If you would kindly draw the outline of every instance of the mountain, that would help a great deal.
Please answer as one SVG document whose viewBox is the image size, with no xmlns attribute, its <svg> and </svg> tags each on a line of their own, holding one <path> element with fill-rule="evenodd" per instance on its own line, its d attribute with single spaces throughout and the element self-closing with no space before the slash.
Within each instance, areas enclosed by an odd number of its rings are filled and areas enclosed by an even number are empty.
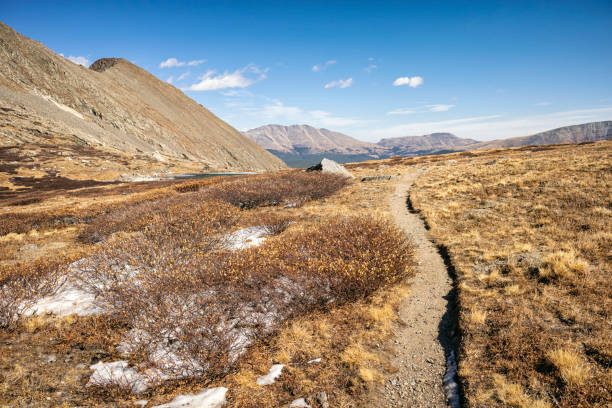
<svg viewBox="0 0 612 408">
<path fill-rule="evenodd" d="M 400 156 L 410 156 L 496 148 L 516 147 L 528 145 L 538 145 L 587 142 L 608 139 L 612 139 L 612 121 L 604 121 L 564 127 L 528 136 L 482 142 L 458 137 L 450 133 L 434 133 L 422 136 L 410 136 L 382 139 L 377 143 L 363 142 L 341 133 L 323 129 L 319 129 L 306 125 L 295 125 L 291 126 L 271 125 L 264 126 L 243 132 L 264 148 L 282 159 L 291 167 L 306 167 L 316 163 L 326 157 L 342 163 Z"/>
<path fill-rule="evenodd" d="M 410 136 L 391 138 L 386 138 L 379 140 L 378 145 L 387 149 L 389 155 L 395 156 L 420 155 L 439 152 L 446 150 L 456 150 L 458 147 L 471 145 L 478 142 L 476 140 L 460 138 L 450 133 L 433 133 L 425 136 Z"/>
<path fill-rule="evenodd" d="M 243 133 L 265 149 L 274 154 L 292 167 L 307 167 L 320 161 L 323 157 L 342 162 L 360 161 L 383 157 L 383 149 L 372 143 L 363 142 L 341 133 L 325 129 L 320 129 L 305 125 L 284 126 L 280 125 L 268 125 L 249 130 Z"/>
<path fill-rule="evenodd" d="M 578 143 L 612 139 L 612 121 L 601 121 L 563 127 L 539 133 L 529 136 L 510 138 L 477 143 L 469 145 L 457 150 L 472 150 L 498 148 L 517 147 L 529 145 L 542 145 L 572 143 Z"/>
<path fill-rule="evenodd" d="M 289 165 L 293 167 L 306 167 L 316 163 L 326 157 L 342 163 L 384 158 L 400 155 L 420 155 L 449 150 L 455 150 L 460 147 L 476 143 L 474 140 L 460 138 L 448 133 L 436 133 L 429 135 L 383 139 L 378 143 L 371 143 L 363 142 L 341 133 L 323 129 L 319 129 L 306 125 L 283 126 L 279 125 L 266 125 L 243 133 L 248 136 L 264 148 L 279 157 Z"/>
<path fill-rule="evenodd" d="M 94 160 L 116 170 L 113 174 L 121 171 L 142 173 L 152 169 L 175 172 L 182 169 L 203 170 L 272 170 L 285 167 L 284 163 L 174 87 L 122 58 L 104 58 L 93 63 L 90 68 L 78 65 L 53 52 L 41 44 L 23 36 L 0 22 L 0 161 L 3 160 L 2 152 L 10 148 L 19 153 L 31 151 L 28 158 L 37 161 L 36 170 L 45 169 L 63 174 L 78 175 L 81 169 L 95 176 L 95 169 L 86 169 Z M 87 166 L 81 166 L 80 152 L 88 151 Z"/>
</svg>

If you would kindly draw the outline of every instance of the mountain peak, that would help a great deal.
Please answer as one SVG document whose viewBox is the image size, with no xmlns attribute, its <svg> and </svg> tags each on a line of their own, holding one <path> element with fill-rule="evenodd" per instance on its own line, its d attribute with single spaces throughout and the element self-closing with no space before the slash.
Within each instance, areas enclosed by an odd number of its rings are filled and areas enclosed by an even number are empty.
<svg viewBox="0 0 612 408">
<path fill-rule="evenodd" d="M 90 65 L 89 69 L 99 72 L 103 72 L 119 63 L 120 62 L 127 62 L 125 59 L 121 58 L 100 58 Z"/>
</svg>

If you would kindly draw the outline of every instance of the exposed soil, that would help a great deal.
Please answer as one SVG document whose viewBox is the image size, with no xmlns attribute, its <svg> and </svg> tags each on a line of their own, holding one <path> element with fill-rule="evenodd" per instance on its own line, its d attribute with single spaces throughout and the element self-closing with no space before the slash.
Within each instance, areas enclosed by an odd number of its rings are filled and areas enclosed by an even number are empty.
<svg viewBox="0 0 612 408">
<path fill-rule="evenodd" d="M 446 395 L 443 385 L 443 378 L 446 372 L 446 358 L 455 347 L 456 317 L 452 279 L 439 251 L 429 238 L 424 223 L 416 212 L 410 210 L 407 204 L 409 189 L 421 171 L 413 170 L 405 174 L 398 183 L 395 193 L 391 197 L 390 205 L 396 224 L 401 227 L 414 243 L 418 263 L 417 274 L 411 282 L 411 293 L 401 304 L 399 313 L 402 324 L 397 327 L 396 336 L 392 344 L 388 346 L 393 354 L 394 371 L 374 393 L 371 406 L 382 407 L 447 407 Z"/>
</svg>

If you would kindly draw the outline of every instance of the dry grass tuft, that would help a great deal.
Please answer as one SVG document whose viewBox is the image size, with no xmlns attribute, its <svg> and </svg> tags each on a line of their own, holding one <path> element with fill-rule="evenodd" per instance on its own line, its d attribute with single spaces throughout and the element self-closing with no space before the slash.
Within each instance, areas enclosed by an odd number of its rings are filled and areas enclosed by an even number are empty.
<svg viewBox="0 0 612 408">
<path fill-rule="evenodd" d="M 549 351 L 545 354 L 551 364 L 560 372 L 561 376 L 566 383 L 573 386 L 579 386 L 584 384 L 589 378 L 589 370 L 587 365 L 583 360 L 580 355 L 573 351 L 567 349 L 560 348 Z"/>
</svg>

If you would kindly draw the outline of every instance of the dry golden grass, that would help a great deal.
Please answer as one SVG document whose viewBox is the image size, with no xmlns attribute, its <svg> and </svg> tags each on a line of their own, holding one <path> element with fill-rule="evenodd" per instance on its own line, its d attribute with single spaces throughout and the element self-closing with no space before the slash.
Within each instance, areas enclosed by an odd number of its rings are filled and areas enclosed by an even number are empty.
<svg viewBox="0 0 612 408">
<path fill-rule="evenodd" d="M 437 242 L 447 248 L 457 275 L 462 336 L 459 370 L 467 405 L 476 407 L 513 406 L 605 407 L 612 401 L 612 375 L 610 353 L 612 326 L 612 216 L 612 141 L 588 144 L 502 150 L 479 153 L 468 158 L 449 154 L 456 162 L 431 163 L 416 183 L 410 197 L 414 208 L 420 210 Z"/>
</svg>

